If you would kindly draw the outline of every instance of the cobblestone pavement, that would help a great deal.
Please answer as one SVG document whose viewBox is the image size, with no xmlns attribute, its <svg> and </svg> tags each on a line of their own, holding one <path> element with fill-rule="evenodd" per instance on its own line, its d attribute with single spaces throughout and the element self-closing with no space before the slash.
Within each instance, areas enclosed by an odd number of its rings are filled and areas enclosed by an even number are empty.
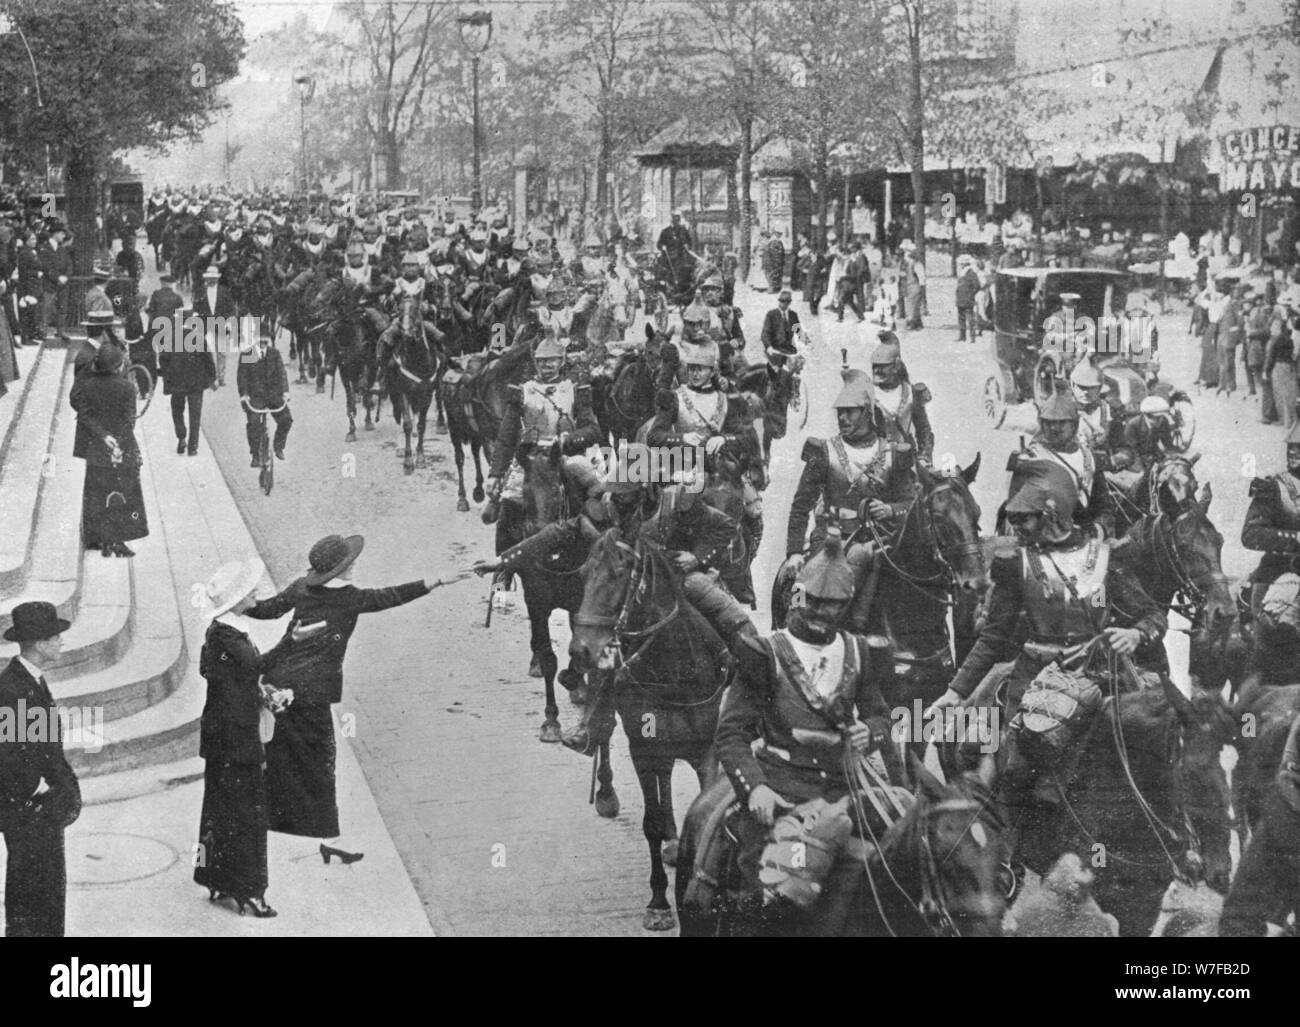
<svg viewBox="0 0 1300 1027">
<path fill-rule="evenodd" d="M 615 735 L 614 772 L 623 811 L 612 821 L 601 820 L 587 803 L 591 762 L 537 739 L 543 701 L 541 682 L 527 677 L 527 629 L 521 598 L 515 611 L 494 614 L 491 630 L 484 630 L 486 584 L 474 580 L 439 590 L 424 600 L 362 622 L 349 652 L 341 716 L 355 716 L 354 749 L 431 921 L 438 933 L 639 935 L 650 867 L 640 828 L 641 800 L 621 733 Z M 328 532 L 363 532 L 369 544 L 357 567 L 358 584 L 379 585 L 450 574 L 492 554 L 492 533 L 473 513 L 455 512 L 455 471 L 447 438 L 429 431 L 427 468 L 402 475 L 399 426 L 390 418 L 347 445 L 342 390 L 332 399 L 307 385 L 291 385 L 294 426 L 272 496 L 261 494 L 250 461 L 232 381 L 208 400 L 204 430 L 259 548 L 278 579 L 302 572 L 310 543 Z M 932 280 L 931 316 L 922 331 L 900 333 L 912 379 L 930 384 L 937 464 L 948 454 L 964 467 L 979 451 L 983 465 L 974 490 L 988 528 L 1005 488 L 1007 457 L 1017 443 L 1015 432 L 993 430 L 983 414 L 981 390 L 992 369 L 990 336 L 975 344 L 956 343 L 950 280 Z M 824 315 L 809 327 L 810 417 L 791 416 L 791 436 L 774 446 L 772 484 L 765 497 L 767 532 L 754 574 L 760 592 L 756 620 L 766 629 L 767 588 L 783 556 L 785 518 L 797 478 L 802 437 L 833 431 L 829 402 L 838 388 L 842 347 L 853 365 L 866 366 L 876 329 Z M 1262 473 L 1281 465 L 1282 431 L 1258 425 L 1258 402 L 1239 395 L 1231 398 L 1197 397 L 1199 473 L 1215 487 L 1214 517 L 1227 538 L 1225 569 L 1236 577 L 1250 568 L 1237 540 L 1244 511 L 1247 459 L 1254 458 Z M 1182 385 L 1195 378 L 1197 345 L 1185 339 L 1185 313 L 1160 319 L 1166 376 Z M 751 359 L 759 359 L 757 332 L 775 297 L 739 288 Z M 695 790 L 693 775 L 681 765 L 673 783 L 679 821 Z M 561 695 L 561 721 L 570 724 L 574 714 Z M 567 645 L 567 631 L 553 632 L 558 646 Z"/>
</svg>

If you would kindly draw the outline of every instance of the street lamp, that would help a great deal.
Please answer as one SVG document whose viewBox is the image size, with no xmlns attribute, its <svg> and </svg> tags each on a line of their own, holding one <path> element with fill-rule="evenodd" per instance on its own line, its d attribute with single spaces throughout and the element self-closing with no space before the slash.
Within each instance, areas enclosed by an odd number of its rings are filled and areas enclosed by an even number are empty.
<svg viewBox="0 0 1300 1027">
<path fill-rule="evenodd" d="M 471 204 L 476 218 L 482 203 L 480 122 L 479 101 L 479 56 L 486 51 L 491 39 L 493 25 L 491 13 L 483 10 L 457 17 L 462 43 L 472 56 L 473 184 Z"/>
<path fill-rule="evenodd" d="M 36 95 L 37 109 L 43 109 L 43 101 L 41 96 L 39 76 L 33 53 L 21 28 L 8 14 L 0 12 L 0 36 L 12 34 L 17 34 L 27 53 L 33 74 Z"/>
<path fill-rule="evenodd" d="M 315 77 L 308 74 L 298 74 L 293 80 L 298 88 L 300 99 L 300 167 L 302 192 L 306 194 L 309 190 L 308 183 L 305 118 L 305 107 L 311 100 L 314 94 L 316 83 Z"/>
</svg>

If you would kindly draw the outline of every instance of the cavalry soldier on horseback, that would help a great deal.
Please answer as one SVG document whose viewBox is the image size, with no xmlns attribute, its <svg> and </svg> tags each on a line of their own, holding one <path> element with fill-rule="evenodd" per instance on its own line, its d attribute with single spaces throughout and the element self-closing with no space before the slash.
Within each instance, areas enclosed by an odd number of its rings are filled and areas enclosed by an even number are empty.
<svg viewBox="0 0 1300 1027">
<path fill-rule="evenodd" d="M 725 694 L 714 739 L 719 759 L 746 811 L 732 821 L 740 844 L 737 859 L 743 893 L 733 917 L 732 934 L 763 934 L 779 928 L 795 908 L 781 900 L 784 882 L 760 874 L 773 826 L 784 810 L 818 799 L 834 804 L 850 792 L 841 750 L 811 743 L 803 732 L 838 733 L 856 753 L 888 749 L 890 714 L 880 688 L 882 677 L 892 672 L 892 665 L 861 637 L 836 629 L 855 594 L 855 574 L 841 550 L 837 529 L 832 531 L 823 550 L 800 570 L 796 583 L 797 605 L 791 611 L 787 627 L 762 638 L 748 632 L 731 645 L 738 662 L 737 675 Z"/>
<path fill-rule="evenodd" d="M 1111 428 L 1110 405 L 1102 399 L 1103 378 L 1100 371 L 1091 359 L 1083 359 L 1076 364 L 1070 375 L 1071 389 L 1077 405 L 1079 416 L 1078 436 L 1080 444 L 1092 450 L 1095 456 L 1108 451 Z"/>
<path fill-rule="evenodd" d="M 790 338 L 776 338 L 769 341 L 765 347 L 767 362 L 763 365 L 747 369 L 739 377 L 738 386 L 741 392 L 753 392 L 761 398 L 763 406 L 764 429 L 763 446 L 765 463 L 770 463 L 770 448 L 772 440 L 784 438 L 787 430 L 788 411 L 791 403 L 799 400 L 800 376 L 804 361 Z"/>
<path fill-rule="evenodd" d="M 1040 459 L 1031 467 L 1022 465 L 1018 488 L 1006 505 L 1006 516 L 1017 537 L 998 536 L 991 569 L 992 586 L 980 635 L 950 684 L 932 708 L 958 704 L 968 699 L 998 662 L 1016 660 L 1007 680 L 1007 715 L 1012 725 L 1007 744 L 1010 748 L 1003 775 L 1018 810 L 1033 802 L 1056 802 L 1057 791 L 1033 788 L 1043 770 L 1060 771 L 1060 781 L 1068 780 L 1070 767 L 1062 765 L 1087 727 L 1088 715 L 1100 707 L 1107 685 L 1107 653 L 1141 660 L 1144 651 L 1153 664 L 1167 628 L 1165 612 L 1149 597 L 1125 567 L 1112 560 L 1109 540 L 1083 532 L 1073 518 L 1078 499 L 1074 476 L 1062 463 Z M 1042 781 L 1046 787 L 1059 779 L 1056 773 Z M 1127 687 L 1140 689 L 1142 682 L 1128 680 Z"/>
<path fill-rule="evenodd" d="M 399 304 L 405 297 L 412 297 L 419 303 L 422 319 L 429 306 L 425 301 L 427 283 L 421 272 L 421 264 L 419 254 L 409 253 L 402 258 L 402 274 L 391 286 L 391 297 Z M 395 319 L 380 334 L 376 347 L 376 367 L 371 392 L 383 394 L 386 388 L 386 372 L 399 329 Z M 443 334 L 432 323 L 422 320 L 423 329 L 433 340 L 441 339 Z M 384 290 L 382 286 L 361 286 L 367 296 L 373 297 Z"/>
<path fill-rule="evenodd" d="M 777 576 L 780 582 L 796 575 L 803 568 L 807 553 L 815 553 L 833 530 L 845 537 L 846 560 L 854 572 L 856 601 L 849 613 L 849 624 L 865 629 L 870 610 L 871 593 L 863 588 L 877 552 L 872 540 L 861 533 L 867 517 L 888 535 L 914 499 L 915 483 L 910 467 L 899 461 L 892 445 L 878 434 L 872 385 L 863 371 L 851 370 L 844 375 L 844 385 L 834 404 L 841 432 L 827 440 L 810 438 L 805 441 L 802 457 L 805 464 L 792 502 L 787 529 L 787 558 Z M 813 520 L 811 535 L 805 546 L 810 515 Z"/>
<path fill-rule="evenodd" d="M 725 370 L 725 377 L 733 379 L 745 370 L 747 363 L 744 353 L 746 342 L 740 323 L 741 313 L 739 309 L 722 302 L 724 284 L 721 275 L 715 271 L 701 282 L 700 295 L 707 310 L 707 322 L 705 331 L 719 346 L 720 364 Z"/>
<path fill-rule="evenodd" d="M 497 521 L 497 554 L 522 538 L 524 512 L 522 504 L 523 468 L 515 458 L 520 442 L 533 443 L 539 447 L 550 447 L 556 458 L 581 453 L 600 440 L 600 432 L 592 409 L 590 387 L 573 381 L 565 375 L 566 346 L 558 336 L 548 335 L 539 342 L 533 352 L 535 375 L 521 384 L 509 386 L 506 413 L 502 420 L 486 487 L 489 497 L 500 501 L 500 515 Z"/>
<path fill-rule="evenodd" d="M 1074 481 L 1077 506 L 1072 502 L 1075 518 L 1081 528 L 1100 525 L 1109 536 L 1114 534 L 1114 511 L 1104 474 L 1092 449 L 1079 443 L 1079 408 L 1072 396 L 1058 391 L 1038 408 L 1039 431 L 1022 451 L 1012 454 L 1007 469 L 1013 473 L 1021 460 L 1043 460 L 1056 463 L 1068 472 Z"/>
<path fill-rule="evenodd" d="M 1292 427 L 1286 439 L 1286 469 L 1264 478 L 1253 478 L 1249 490 L 1251 502 L 1246 514 L 1240 540 L 1244 548 L 1264 553 L 1251 577 L 1251 613 L 1258 619 L 1261 602 L 1270 585 L 1286 572 L 1300 572 L 1300 425 Z"/>
<path fill-rule="evenodd" d="M 746 474 L 733 501 L 746 512 L 736 519 L 742 523 L 745 535 L 743 565 L 727 568 L 726 582 L 743 602 L 753 602 L 752 589 L 748 581 L 748 569 L 762 536 L 761 504 L 757 490 L 764 485 L 761 444 L 755 430 L 750 401 L 742 394 L 722 392 L 718 386 L 718 345 L 706 338 L 700 342 L 683 341 L 677 355 L 685 371 L 685 381 L 674 390 L 661 389 L 657 397 L 657 412 L 645 438 L 652 447 L 690 447 L 704 451 L 706 464 L 719 458 L 725 445 Z"/>
<path fill-rule="evenodd" d="M 907 379 L 901 358 L 901 347 L 894 332 L 880 332 L 879 341 L 871 356 L 872 376 L 875 388 L 875 406 L 882 423 L 882 436 L 888 443 L 911 445 L 913 455 L 909 458 L 904 450 L 898 451 L 904 464 L 913 467 L 916 460 L 928 467 L 932 462 L 934 437 L 926 409 L 931 394 L 924 384 L 913 385 Z"/>
</svg>

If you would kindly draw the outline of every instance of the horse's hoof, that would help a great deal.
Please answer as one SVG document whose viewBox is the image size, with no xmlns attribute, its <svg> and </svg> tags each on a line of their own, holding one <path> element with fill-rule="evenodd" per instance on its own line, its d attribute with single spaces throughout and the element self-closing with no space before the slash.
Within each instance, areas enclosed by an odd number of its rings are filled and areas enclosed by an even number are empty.
<svg viewBox="0 0 1300 1027">
<path fill-rule="evenodd" d="M 345 442 L 350 443 L 356 443 L 356 433 L 354 430 L 350 430 L 345 437 Z"/>
<path fill-rule="evenodd" d="M 658 909 L 648 908 L 643 918 L 643 928 L 648 931 L 662 932 L 673 930 L 676 926 L 676 919 L 672 909 Z"/>
<path fill-rule="evenodd" d="M 426 466 L 426 459 L 423 453 L 421 453 L 416 455 L 416 467 L 423 470 Z"/>
<path fill-rule="evenodd" d="M 617 794 L 611 786 L 607 795 L 600 792 L 597 793 L 595 801 L 595 810 L 600 817 L 608 819 L 616 818 L 620 810 L 620 806 Z"/>
<path fill-rule="evenodd" d="M 404 460 L 404 474 L 408 476 L 413 475 L 415 470 L 415 466 L 413 462 Z"/>
<path fill-rule="evenodd" d="M 375 424 L 368 420 L 367 419 L 364 426 L 365 430 L 370 431 L 374 431 L 376 427 Z"/>
<path fill-rule="evenodd" d="M 480 503 L 484 501 L 485 497 L 485 490 L 481 487 L 475 487 L 472 492 L 473 498 L 476 503 Z"/>
<path fill-rule="evenodd" d="M 543 725 L 539 733 L 539 740 L 544 743 L 553 744 L 557 744 L 561 741 L 562 733 L 558 721 L 552 720 L 546 720 Z"/>
<path fill-rule="evenodd" d="M 317 383 L 316 390 L 316 394 L 325 394 L 325 387 L 323 383 Z"/>
<path fill-rule="evenodd" d="M 468 502 L 464 497 L 459 497 L 457 504 L 457 511 L 462 513 L 470 511 L 470 506 Z"/>
<path fill-rule="evenodd" d="M 529 677 L 534 678 L 539 678 L 543 677 L 542 669 L 538 659 L 535 655 L 530 662 L 528 673 Z"/>
<path fill-rule="evenodd" d="M 439 422 L 435 424 L 435 433 L 444 435 L 449 432 L 445 423 Z"/>
<path fill-rule="evenodd" d="M 661 854 L 662 860 L 665 866 L 676 867 L 679 848 L 679 842 L 676 838 L 663 843 Z"/>
</svg>

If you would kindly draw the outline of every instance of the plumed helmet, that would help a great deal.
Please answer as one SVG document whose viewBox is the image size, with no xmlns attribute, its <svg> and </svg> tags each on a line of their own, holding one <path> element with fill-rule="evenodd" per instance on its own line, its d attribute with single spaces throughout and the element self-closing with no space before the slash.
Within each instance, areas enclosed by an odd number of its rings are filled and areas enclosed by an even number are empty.
<svg viewBox="0 0 1300 1027">
<path fill-rule="evenodd" d="M 680 358 L 683 365 L 695 365 L 708 366 L 716 368 L 719 363 L 719 350 L 716 342 L 707 338 L 703 338 L 698 341 L 691 341 L 683 340 L 678 346 Z"/>
<path fill-rule="evenodd" d="M 1102 386 L 1102 377 L 1098 368 L 1089 360 L 1081 360 L 1074 368 L 1071 373 L 1070 380 L 1073 385 L 1083 388 L 1093 388 Z"/>
<path fill-rule="evenodd" d="M 1170 415 L 1170 407 L 1168 401 L 1160 395 L 1153 394 L 1144 397 L 1139 406 L 1139 413 L 1144 415 L 1153 416 Z"/>
<path fill-rule="evenodd" d="M 1011 495 L 1005 508 L 1007 513 L 1038 513 L 1046 517 L 1055 529 L 1047 535 L 1060 538 L 1063 533 L 1068 533 L 1079 499 L 1076 483 L 1069 471 L 1054 461 L 1038 460 L 1025 460 L 1018 463 L 1013 474 Z"/>
<path fill-rule="evenodd" d="M 325 225 L 318 219 L 313 217 L 306 222 L 306 231 L 310 234 L 319 235 L 325 233 Z"/>
<path fill-rule="evenodd" d="M 874 389 L 869 376 L 863 371 L 856 369 L 849 369 L 843 372 L 843 387 L 832 405 L 837 409 L 871 407 L 874 403 Z"/>
<path fill-rule="evenodd" d="M 1066 421 L 1077 420 L 1079 416 L 1077 401 L 1070 395 L 1062 392 L 1057 392 L 1039 406 L 1038 416 L 1040 420 L 1049 421 Z"/>
<path fill-rule="evenodd" d="M 401 262 L 402 267 L 406 267 L 410 266 L 418 268 L 422 265 L 422 261 L 419 255 L 413 252 L 408 252 L 403 255 Z"/>
<path fill-rule="evenodd" d="M 896 337 L 891 333 L 881 333 L 881 340 L 872 352 L 871 361 L 872 366 L 889 364 L 899 359 L 901 355 L 901 349 Z"/>
<path fill-rule="evenodd" d="M 1285 443 L 1288 448 L 1294 447 L 1300 449 L 1300 419 L 1292 427 L 1286 436 Z"/>
<path fill-rule="evenodd" d="M 842 541 L 838 528 L 832 527 L 828 532 L 824 543 L 818 551 L 801 569 L 796 578 L 795 584 L 805 595 L 826 600 L 852 600 L 856 589 L 855 575 L 844 554 Z"/>
<path fill-rule="evenodd" d="M 469 238 L 471 242 L 486 242 L 488 237 L 486 230 L 479 228 L 475 228 L 469 232 Z"/>
<path fill-rule="evenodd" d="M 723 287 L 723 282 L 720 274 L 715 273 L 708 276 L 701 284 L 701 289 L 717 289 L 721 290 Z"/>
<path fill-rule="evenodd" d="M 511 249 L 514 254 L 528 254 L 531 248 L 527 238 L 520 236 L 513 240 Z"/>
<path fill-rule="evenodd" d="M 709 320 L 709 309 L 703 302 L 698 289 L 692 303 L 684 309 L 681 316 L 684 322 L 690 322 L 703 323 Z"/>
<path fill-rule="evenodd" d="M 563 341 L 558 334 L 549 333 L 538 342 L 533 352 L 533 360 L 538 360 L 552 358 L 564 358 L 566 354 L 566 348 Z"/>
<path fill-rule="evenodd" d="M 358 237 L 353 237 L 348 243 L 346 251 L 349 256 L 354 255 L 365 255 L 365 246 L 363 240 Z"/>
</svg>

